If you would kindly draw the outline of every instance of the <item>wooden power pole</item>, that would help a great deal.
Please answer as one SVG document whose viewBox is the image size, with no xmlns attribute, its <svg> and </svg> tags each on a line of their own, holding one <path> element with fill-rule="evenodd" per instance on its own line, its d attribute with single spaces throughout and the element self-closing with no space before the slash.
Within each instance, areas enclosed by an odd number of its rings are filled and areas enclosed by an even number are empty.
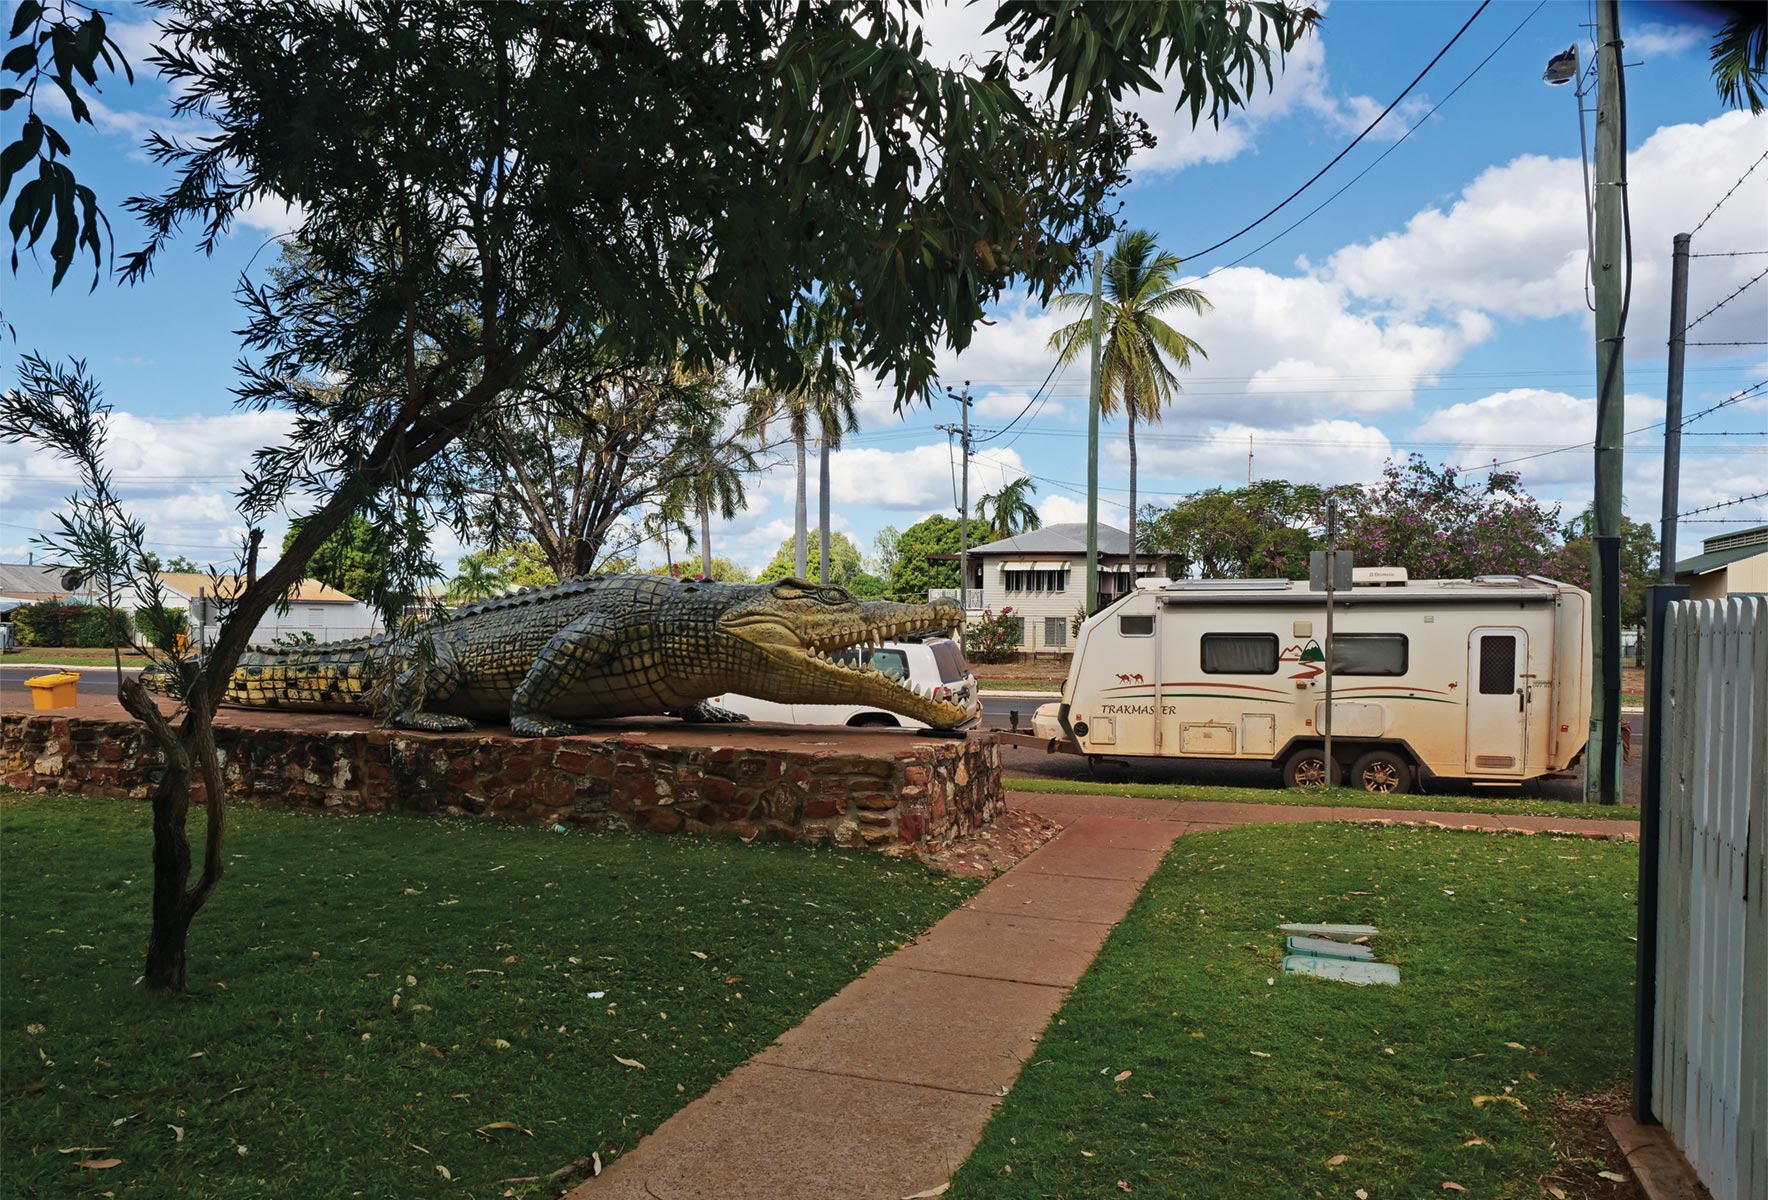
<svg viewBox="0 0 1768 1200">
<path fill-rule="evenodd" d="M 1598 384 L 1594 474 L 1593 599 L 1592 629 L 1595 634 L 1591 742 L 1586 754 L 1586 798 L 1613 805 L 1619 801 L 1620 602 L 1619 553 L 1621 539 L 1624 406 L 1624 338 L 1630 265 L 1624 230 L 1626 193 L 1624 85 L 1617 0 L 1596 0 L 1598 91 L 1595 167 L 1595 352 Z"/>
<path fill-rule="evenodd" d="M 1103 249 L 1095 251 L 1092 303 L 1092 326 L 1088 421 L 1088 471 L 1086 552 L 1087 558 L 1085 611 L 1089 616 L 1098 609 L 1099 583 L 1098 512 L 1099 486 L 1099 428 L 1100 420 L 1102 313 L 1102 277 Z"/>
</svg>

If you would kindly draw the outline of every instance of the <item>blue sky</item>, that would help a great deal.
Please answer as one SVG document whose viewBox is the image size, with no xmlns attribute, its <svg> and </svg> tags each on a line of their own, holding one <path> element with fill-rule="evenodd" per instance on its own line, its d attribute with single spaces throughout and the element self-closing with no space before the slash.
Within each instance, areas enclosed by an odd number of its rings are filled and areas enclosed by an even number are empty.
<svg viewBox="0 0 1768 1200">
<path fill-rule="evenodd" d="M 1574 511 L 1589 499 L 1589 452 L 1543 453 L 1592 436 L 1595 395 L 1589 320 L 1581 284 L 1585 239 L 1573 94 L 1539 82 L 1548 56 L 1591 34 L 1584 2 L 1493 3 L 1391 117 L 1306 194 L 1251 234 L 1188 264 L 1215 307 L 1184 326 L 1206 349 L 1159 429 L 1138 430 L 1143 500 L 1247 480 L 1249 441 L 1255 477 L 1337 482 L 1373 479 L 1385 458 L 1413 451 L 1465 467 L 1514 458 L 1529 489 Z M 118 410 L 112 450 L 119 480 L 162 550 L 222 563 L 239 528 L 230 493 L 250 450 L 277 439 L 279 418 L 233 412 L 230 401 L 241 319 L 232 292 L 241 273 L 265 270 L 298 213 L 257 211 L 205 259 L 190 238 L 162 257 L 155 277 L 133 288 L 105 281 L 89 294 L 77 271 L 52 295 L 45 271 L 30 261 L 5 281 L 5 313 L 18 332 L 1 368 L 25 350 L 86 358 Z M 1162 139 L 1135 163 L 1122 218 L 1186 257 L 1231 233 L 1310 176 L 1391 100 L 1473 12 L 1474 2 L 1407 3 L 1337 0 L 1276 86 L 1220 129 L 1190 130 L 1161 95 L 1138 103 Z M 1695 225 L 1768 146 L 1768 119 L 1723 110 L 1706 67 L 1709 18 L 1691 6 L 1622 4 L 1627 60 L 1635 276 L 1627 346 L 1627 428 L 1661 421 L 1671 235 Z M 900 418 L 876 389 L 835 463 L 835 524 L 866 548 L 877 529 L 953 509 L 954 452 L 933 426 L 956 418 L 950 402 Z M 971 496 L 1029 472 L 1046 522 L 1083 514 L 1085 364 L 1058 373 L 1024 421 L 977 448 Z M 99 191 L 124 250 L 140 242 L 120 199 L 163 186 L 165 175 L 139 152 L 143 133 L 164 123 L 166 89 L 147 77 L 107 84 L 97 128 L 74 137 L 76 169 Z M 978 428 L 998 431 L 1025 409 L 1054 361 L 1043 345 L 1057 319 L 1017 300 L 1000 306 L 963 358 L 942 361 L 944 383 L 971 382 Z M 1681 507 L 1686 510 L 1762 490 L 1768 466 L 1768 400 L 1747 400 L 1689 426 Z M 0 447 L 0 559 L 20 562 L 66 491 L 65 470 L 19 447 Z M 713 531 L 715 550 L 759 567 L 791 529 L 791 472 L 773 469 L 754 481 L 750 510 Z M 1768 164 L 1763 164 L 1699 233 L 1696 253 L 1768 251 Z M 1685 411 L 1694 411 L 1768 377 L 1768 346 L 1691 348 Z M 1625 493 L 1629 516 L 1655 521 L 1660 506 L 1661 428 L 1628 438 Z M 1702 322 L 1701 341 L 1768 341 L 1768 279 Z M 1696 259 L 1690 313 L 1699 313 L 1768 266 L 1763 256 Z M 931 9 L 928 44 L 954 58 L 976 45 L 987 17 L 976 8 Z M 1121 427 L 1106 422 L 1101 474 L 1106 517 L 1121 525 L 1126 473 Z M 1768 516 L 1760 500 L 1704 514 L 1737 522 L 1688 526 L 1681 546 Z M 142 13 L 121 9 L 121 39 L 138 64 L 152 35 Z M 1389 150 L 1386 160 L 1291 232 L 1256 250 Z M 447 560 L 460 549 L 444 535 L 437 546 Z"/>
</svg>

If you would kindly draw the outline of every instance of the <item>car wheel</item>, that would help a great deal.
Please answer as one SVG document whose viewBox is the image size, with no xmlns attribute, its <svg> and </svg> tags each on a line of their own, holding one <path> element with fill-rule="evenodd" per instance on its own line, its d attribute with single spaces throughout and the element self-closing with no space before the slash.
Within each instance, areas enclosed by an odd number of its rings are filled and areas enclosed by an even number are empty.
<svg viewBox="0 0 1768 1200">
<path fill-rule="evenodd" d="M 1283 782 L 1287 789 L 1324 786 L 1327 782 L 1326 762 L 1324 751 L 1318 747 L 1305 747 L 1292 753 L 1285 762 L 1283 768 Z"/>
<path fill-rule="evenodd" d="M 898 727 L 899 722 L 891 716 L 880 714 L 866 714 L 852 718 L 848 723 L 850 727 L 858 728 L 887 727 Z"/>
<path fill-rule="evenodd" d="M 1410 792 L 1412 784 L 1412 767 L 1404 758 L 1391 750 L 1377 749 L 1362 755 L 1352 768 L 1351 785 L 1371 794 L 1396 795 Z"/>
</svg>

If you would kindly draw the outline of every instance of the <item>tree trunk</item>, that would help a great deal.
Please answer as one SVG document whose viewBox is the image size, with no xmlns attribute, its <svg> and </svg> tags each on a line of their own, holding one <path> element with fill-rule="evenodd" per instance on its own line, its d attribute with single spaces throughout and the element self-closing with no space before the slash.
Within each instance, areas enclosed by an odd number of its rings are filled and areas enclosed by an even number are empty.
<svg viewBox="0 0 1768 1200">
<path fill-rule="evenodd" d="M 700 499 L 700 517 L 703 567 L 702 572 L 705 579 L 709 580 L 713 579 L 713 558 L 710 531 L 710 499 L 703 495 Z"/>
<path fill-rule="evenodd" d="M 1129 590 L 1133 592 L 1136 586 L 1136 540 L 1137 528 L 1136 511 L 1137 457 L 1135 437 L 1136 415 L 1135 397 L 1129 393 L 1125 398 L 1128 417 L 1129 508 L 1128 523 Z"/>
<path fill-rule="evenodd" d="M 793 433 L 796 456 L 796 500 L 794 534 L 794 576 L 802 581 L 808 579 L 807 546 L 808 537 L 807 522 L 807 462 L 806 431 L 804 425 L 794 422 Z"/>
<path fill-rule="evenodd" d="M 825 585 L 830 582 L 831 536 L 831 501 L 830 497 L 831 457 L 830 440 L 825 436 L 819 440 L 820 473 L 819 482 L 819 581 Z"/>
<path fill-rule="evenodd" d="M 185 826 L 191 782 L 186 774 L 168 766 L 153 796 L 153 877 L 150 931 L 144 966 L 145 986 L 151 992 L 167 994 L 182 993 L 186 987 L 186 943 L 193 912 L 187 909 L 185 898 L 190 866 L 190 848 Z"/>
</svg>

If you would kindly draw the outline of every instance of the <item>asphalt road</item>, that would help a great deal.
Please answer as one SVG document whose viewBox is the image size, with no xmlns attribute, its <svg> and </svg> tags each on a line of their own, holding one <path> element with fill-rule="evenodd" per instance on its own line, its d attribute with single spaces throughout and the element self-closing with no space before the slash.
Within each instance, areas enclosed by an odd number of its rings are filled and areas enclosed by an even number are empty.
<svg viewBox="0 0 1768 1200">
<path fill-rule="evenodd" d="M 1159 759 L 1104 760 L 1093 762 L 1076 755 L 1047 753 L 1029 748 L 1009 747 L 1003 751 L 1004 765 L 1008 775 L 1086 781 L 1167 784 L 1177 783 L 1274 788 L 1281 785 L 1278 770 L 1253 763 Z M 1020 730 L 1030 732 L 1032 716 L 1038 706 L 1055 698 L 1015 699 L 984 695 L 984 726 L 1007 730 L 1011 712 L 1018 711 Z M 43 673 L 40 668 L 0 665 L 0 710 L 30 707 L 24 680 Z M 1645 740 L 1643 719 L 1635 713 L 1628 718 L 1634 730 L 1633 754 L 1622 770 L 1625 803 L 1638 804 L 1641 768 Z M 114 696 L 115 674 L 111 668 L 79 667 L 81 698 L 109 699 Z M 1581 799 L 1576 782 L 1550 779 L 1543 784 L 1543 794 L 1549 798 L 1572 800 Z M 1432 780 L 1432 792 L 1485 795 L 1502 794 L 1454 781 Z"/>
<path fill-rule="evenodd" d="M 1280 771 L 1270 767 L 1252 763 L 1207 760 L 1151 759 L 1105 759 L 1095 762 L 1070 754 L 1050 754 L 1033 748 L 1009 747 L 1003 750 L 1004 769 L 1009 776 L 1106 782 L 1202 785 L 1280 788 Z M 1040 705 L 1055 699 L 1054 693 L 1046 699 L 1008 699 L 984 696 L 984 726 L 1006 730 L 1010 723 L 1009 713 L 1017 709 L 1020 729 L 1029 733 L 1033 714 Z M 1633 753 L 1623 766 L 1623 795 L 1625 804 L 1638 804 L 1645 737 L 1643 717 L 1633 713 L 1626 718 L 1633 728 Z M 1511 794 L 1507 790 L 1476 789 L 1464 781 L 1431 780 L 1432 793 L 1491 796 Z M 1581 784 L 1570 780 L 1543 780 L 1542 797 L 1570 801 L 1581 800 Z"/>
</svg>

